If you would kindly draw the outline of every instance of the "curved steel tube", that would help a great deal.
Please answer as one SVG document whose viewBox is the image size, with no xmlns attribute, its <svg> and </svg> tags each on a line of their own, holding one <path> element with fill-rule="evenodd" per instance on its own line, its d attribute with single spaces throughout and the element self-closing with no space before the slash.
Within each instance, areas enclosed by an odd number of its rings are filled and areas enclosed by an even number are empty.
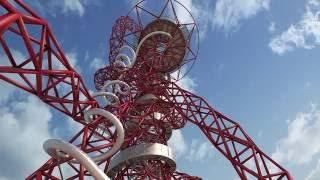
<svg viewBox="0 0 320 180">
<path fill-rule="evenodd" d="M 103 109 L 97 108 L 93 108 L 84 112 L 84 118 L 87 123 L 92 122 L 91 115 L 99 115 L 104 116 L 105 119 L 111 121 L 111 123 L 115 125 L 117 134 L 117 139 L 112 148 L 105 153 L 91 158 L 84 152 L 79 149 L 75 146 L 69 143 L 60 140 L 54 139 L 50 139 L 45 142 L 43 146 L 46 152 L 54 158 L 57 159 L 73 157 L 73 159 L 69 162 L 74 163 L 78 163 L 83 165 L 91 174 L 95 179 L 102 180 L 110 180 L 99 168 L 95 163 L 104 160 L 108 158 L 117 152 L 121 147 L 124 141 L 124 129 L 121 122 L 116 116 L 109 112 Z M 97 92 L 92 95 L 92 97 L 104 96 L 109 103 L 113 105 L 120 103 L 119 99 L 114 93 L 108 92 Z M 108 83 L 104 86 L 104 90 L 105 88 L 112 84 L 121 84 L 126 86 L 130 88 L 126 83 L 118 80 Z M 121 90 L 119 86 L 116 90 L 123 94 L 127 92 Z M 107 97 L 112 97 L 115 102 L 109 102 Z"/>
<path fill-rule="evenodd" d="M 93 161 L 98 162 L 102 160 L 104 160 L 108 158 L 114 154 L 119 150 L 122 145 L 124 141 L 124 129 L 121 122 L 120 121 L 116 116 L 109 112 L 105 110 L 98 108 L 93 108 L 89 110 L 88 110 L 84 113 L 84 117 L 87 122 L 91 121 L 91 120 L 90 116 L 95 115 L 99 115 L 103 116 L 108 120 L 112 122 L 112 124 L 114 124 L 116 128 L 117 136 L 116 141 L 110 150 L 100 155 L 92 157 Z"/>
<path fill-rule="evenodd" d="M 121 147 L 124 141 L 124 129 L 121 122 L 116 116 L 109 112 L 105 110 L 98 108 L 93 108 L 84 112 L 84 117 L 86 122 L 88 123 L 92 121 L 91 116 L 94 115 L 99 115 L 103 116 L 110 121 L 115 125 L 117 134 L 117 138 L 115 143 L 109 151 L 100 155 L 91 157 L 91 158 L 85 153 L 72 144 L 60 140 L 54 139 L 50 139 L 45 142 L 43 146 L 46 152 L 54 158 L 58 159 L 63 158 L 67 158 L 71 157 L 75 158 L 69 162 L 75 163 L 79 163 L 85 166 L 85 167 L 96 179 L 101 180 L 105 180 L 109 179 L 99 168 L 95 163 L 106 159 L 115 154 Z M 105 92 L 101 91 L 93 94 L 92 97 L 104 96 L 109 103 L 113 105 L 120 103 L 119 98 L 115 94 L 111 92 L 107 92 L 107 88 L 112 85 L 117 85 L 115 91 L 121 94 L 126 95 L 130 93 L 130 86 L 125 82 L 118 80 L 114 80 L 106 83 L 102 88 Z M 137 54 L 130 46 L 123 46 L 120 50 L 127 48 L 132 52 L 133 56 L 132 62 L 127 55 L 120 53 L 116 58 L 115 64 L 117 64 L 123 67 L 133 67 L 137 57 L 137 55 L 142 45 L 146 40 L 152 36 L 160 34 L 166 35 L 170 38 L 173 38 L 169 33 L 162 31 L 155 31 L 145 36 L 141 41 L 137 47 Z M 170 164 L 175 168 L 175 164 L 170 155 L 167 160 L 169 160 Z M 146 157 L 151 156 L 158 155 L 152 153 L 150 154 L 141 155 Z M 107 100 L 107 97 L 111 97 L 114 99 L 114 103 Z M 121 90 L 120 85 L 125 86 L 126 90 Z M 128 65 L 124 64 L 126 63 L 119 59 L 122 58 L 126 60 Z M 171 152 L 169 149 L 168 153 Z"/>
<path fill-rule="evenodd" d="M 95 163 L 86 153 L 82 151 L 74 145 L 64 141 L 55 139 L 50 139 L 44 142 L 43 146 L 44 150 L 51 156 L 55 158 L 60 156 L 61 152 L 61 151 L 68 154 L 67 157 L 72 157 L 85 167 L 85 168 L 95 179 L 102 180 L 109 180 L 108 176 L 101 170 L 99 168 Z"/>
<path fill-rule="evenodd" d="M 148 103 L 153 102 L 158 100 L 158 98 L 153 94 L 145 94 L 136 99 L 136 102 L 139 103 Z"/>
<path fill-rule="evenodd" d="M 114 63 L 114 65 L 117 65 L 121 67 L 127 68 L 132 68 L 135 63 L 137 56 L 142 45 L 147 39 L 155 35 L 159 35 L 160 34 L 168 36 L 170 38 L 172 38 L 171 34 L 164 31 L 155 31 L 146 35 L 140 42 L 137 47 L 136 52 L 129 46 L 125 45 L 120 48 L 119 52 L 125 48 L 129 49 L 131 52 L 133 56 L 132 58 L 132 62 L 131 60 L 126 54 L 120 53 L 116 56 L 116 60 Z M 127 64 L 124 63 L 122 59 L 119 58 L 122 58 L 126 60 L 127 62 Z"/>
<path fill-rule="evenodd" d="M 131 49 L 131 47 L 127 45 L 123 45 L 120 49 L 119 52 L 120 52 L 124 49 L 126 48 L 130 50 L 133 56 L 132 57 L 133 59 L 136 55 L 136 53 L 133 49 L 132 47 Z"/>
<path fill-rule="evenodd" d="M 131 63 L 130 68 L 132 68 L 135 63 L 137 56 L 142 45 L 147 39 L 155 35 L 159 35 L 160 34 L 168 36 L 170 38 L 172 38 L 171 34 L 163 31 L 156 31 L 152 32 L 146 35 L 140 42 L 137 47 L 136 52 L 136 57 L 135 55 Z"/>
<path fill-rule="evenodd" d="M 103 92 L 97 92 L 92 94 L 93 99 L 94 98 L 100 96 L 104 96 L 108 104 L 109 102 L 109 105 L 116 105 L 120 103 L 120 101 L 118 97 L 113 93 L 109 92 L 105 92 L 101 91 Z M 112 99 L 115 101 L 111 102 L 106 98 L 109 97 L 114 98 Z"/>
<path fill-rule="evenodd" d="M 116 66 L 118 65 L 119 66 L 125 68 L 131 67 L 131 59 L 127 55 L 123 53 L 120 53 L 116 56 L 115 61 L 113 64 Z M 136 53 L 135 52 L 130 46 L 126 45 L 125 45 L 121 47 L 119 51 L 120 52 L 124 49 L 126 48 L 130 50 L 132 54 L 132 58 L 133 60 L 136 56 Z M 122 61 L 125 60 L 127 61 L 127 64 Z M 117 69 L 121 71 L 123 70 Z"/>
<path fill-rule="evenodd" d="M 118 85 L 116 89 L 116 93 L 117 92 L 123 95 L 126 95 L 130 93 L 130 87 L 126 82 L 119 80 L 114 80 L 106 82 L 104 86 L 103 86 L 101 90 L 108 91 L 108 89 L 107 88 L 112 85 Z M 124 86 L 125 88 L 126 86 L 126 90 L 125 91 L 121 90 L 120 85 Z"/>
<path fill-rule="evenodd" d="M 116 58 L 115 62 L 113 63 L 116 67 L 118 66 L 126 68 L 130 66 L 131 64 L 131 59 L 125 54 L 120 53 L 120 54 L 117 55 Z M 126 60 L 126 63 L 122 61 L 125 60 Z"/>
<path fill-rule="evenodd" d="M 122 145 L 124 141 L 124 129 L 119 119 L 111 113 L 105 110 L 98 108 L 92 108 L 92 109 L 85 111 L 84 116 L 86 122 L 90 122 L 91 120 L 90 116 L 95 115 L 99 115 L 103 116 L 108 120 L 110 121 L 115 125 L 117 133 L 117 137 L 116 141 L 110 150 L 100 155 L 91 157 L 91 158 L 94 162 L 98 162 L 104 160 L 108 158 L 114 154 L 119 150 Z M 67 158 L 70 156 L 69 155 L 62 153 L 57 152 L 53 154 L 49 154 L 53 157 L 57 159 L 63 158 Z M 75 159 L 70 161 L 70 162 L 75 163 L 82 163 L 82 162 L 75 158 Z"/>
</svg>

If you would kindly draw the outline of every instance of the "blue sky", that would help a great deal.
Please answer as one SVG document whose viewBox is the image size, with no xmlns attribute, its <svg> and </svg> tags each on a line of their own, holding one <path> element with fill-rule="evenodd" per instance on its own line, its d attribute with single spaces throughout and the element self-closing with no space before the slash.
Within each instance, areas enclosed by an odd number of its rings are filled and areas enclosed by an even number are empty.
<svg viewBox="0 0 320 180">
<path fill-rule="evenodd" d="M 193 69 L 180 84 L 184 87 L 206 98 L 213 107 L 240 123 L 262 149 L 289 170 L 297 180 L 318 180 L 320 176 L 320 109 L 320 86 L 318 82 L 320 62 L 320 14 L 320 0 L 220 0 L 212 1 L 180 0 L 184 5 L 192 11 L 199 25 L 201 36 L 199 56 Z M 0 87 L 0 139 L 1 146 L 0 152 L 4 158 L 0 163 L 0 180 L 11 179 L 21 179 L 31 173 L 48 158 L 42 149 L 42 143 L 48 138 L 56 137 L 66 139 L 72 136 L 78 127 L 67 118 L 44 105 L 35 98 L 1 82 Z M 127 0 L 112 1 L 94 0 L 51 0 L 43 1 L 37 0 L 32 2 L 26 1 L 37 12 L 47 19 L 69 59 L 83 77 L 88 88 L 94 91 L 93 74 L 97 69 L 107 64 L 109 38 L 113 22 L 121 15 L 125 15 L 134 2 Z M 237 179 L 234 171 L 230 165 L 206 140 L 195 127 L 188 126 L 180 131 L 176 131 L 171 141 L 177 154 L 178 169 L 208 179 Z M 18 147 L 26 147 L 23 152 Z M 17 172 L 13 173 L 13 168 L 17 168 Z M 18 50 L 15 55 L 19 57 Z"/>
</svg>

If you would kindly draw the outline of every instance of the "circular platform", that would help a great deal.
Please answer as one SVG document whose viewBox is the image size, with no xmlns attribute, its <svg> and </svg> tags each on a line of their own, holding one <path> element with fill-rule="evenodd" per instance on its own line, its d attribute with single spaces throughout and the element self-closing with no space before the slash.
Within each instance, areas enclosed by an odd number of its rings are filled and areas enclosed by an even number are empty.
<svg viewBox="0 0 320 180">
<path fill-rule="evenodd" d="M 123 167 L 133 166 L 137 163 L 142 161 L 151 160 L 159 160 L 165 163 L 170 167 L 170 171 L 173 172 L 176 170 L 176 165 L 172 149 L 168 146 L 162 144 L 156 143 L 151 143 L 147 144 L 141 144 L 127 148 L 127 149 L 121 151 L 112 158 L 108 169 L 109 169 L 107 173 L 108 176 L 112 177 L 116 176 L 117 172 L 121 171 Z"/>
<path fill-rule="evenodd" d="M 188 34 L 188 30 L 184 26 L 177 24 L 172 20 L 163 18 L 161 19 L 157 19 L 146 25 L 141 34 L 140 39 L 141 40 L 147 35 L 153 32 L 158 31 L 162 31 L 170 34 L 173 37 L 170 39 L 163 35 L 157 35 L 151 38 L 148 38 L 143 44 L 140 52 L 138 56 L 145 61 L 146 61 L 149 66 L 158 71 L 164 73 L 170 73 L 178 69 L 182 65 L 186 55 L 186 47 L 188 46 L 187 42 Z"/>
</svg>

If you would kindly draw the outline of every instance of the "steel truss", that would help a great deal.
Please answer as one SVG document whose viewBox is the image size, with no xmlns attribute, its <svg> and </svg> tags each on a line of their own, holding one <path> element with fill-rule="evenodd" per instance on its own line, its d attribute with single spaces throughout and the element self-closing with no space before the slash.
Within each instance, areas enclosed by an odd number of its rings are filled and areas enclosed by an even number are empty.
<svg viewBox="0 0 320 180">
<path fill-rule="evenodd" d="M 113 114 L 122 123 L 125 134 L 119 154 L 144 144 L 159 144 L 166 146 L 173 130 L 183 128 L 186 123 L 192 123 L 205 135 L 210 143 L 230 162 L 241 179 L 264 179 L 271 180 L 275 179 L 292 180 L 290 173 L 273 160 L 260 149 L 238 123 L 212 108 L 203 98 L 179 87 L 176 82 L 180 77 L 174 77 L 162 72 L 170 66 L 164 60 L 168 58 L 174 59 L 185 55 L 178 49 L 175 53 L 164 51 L 158 52 L 159 48 L 153 47 L 160 43 L 170 51 L 173 45 L 185 44 L 184 48 L 188 51 L 188 57 L 184 59 L 185 64 L 194 61 L 197 55 L 197 47 L 192 50 L 191 43 L 193 34 L 198 37 L 195 23 L 183 24 L 177 20 L 172 22 L 163 20 L 162 15 L 166 8 L 171 6 L 176 16 L 173 3 L 184 6 L 176 0 L 166 0 L 160 14 L 156 14 L 142 7 L 142 4 L 138 3 L 127 16 L 120 17 L 115 23 L 110 40 L 110 51 L 109 55 L 110 65 L 98 70 L 95 75 L 95 85 L 98 90 L 106 90 L 106 81 L 116 82 L 109 87 L 110 93 L 106 100 L 113 103 L 102 107 L 89 92 L 80 76 L 70 64 L 52 32 L 46 20 L 40 17 L 20 0 L 14 0 L 15 6 L 6 0 L 1 0 L 0 33 L 0 41 L 4 55 L 7 60 L 0 60 L 0 79 L 38 97 L 45 103 L 70 117 L 77 122 L 83 124 L 83 128 L 69 141 L 91 157 L 107 153 L 117 143 L 119 135 L 114 128 L 114 124 L 109 122 L 105 116 L 95 114 L 90 121 L 86 121 L 86 112 L 97 107 Z M 199 179 L 201 178 L 176 171 L 175 164 L 169 163 L 162 155 L 151 154 L 128 164 L 118 165 L 120 170 L 115 172 L 112 178 L 119 179 Z M 91 176 L 83 164 L 75 163 L 73 157 L 51 158 L 42 166 L 26 179 L 62 179 L 60 171 L 66 170 L 63 179 L 83 179 Z M 163 34 L 157 34 L 142 43 L 140 52 L 137 52 L 137 43 L 142 41 L 141 37 L 145 37 L 151 32 L 144 30 L 146 26 L 141 18 L 142 11 L 147 13 L 160 22 L 154 21 L 152 28 L 159 28 Z M 126 64 L 118 56 L 125 44 L 135 51 L 137 62 L 131 61 Z M 117 154 L 96 162 L 98 166 L 108 175 L 110 175 L 110 165 Z M 25 60 L 17 59 L 14 54 L 14 50 L 19 46 L 23 46 L 25 52 Z M 185 27 L 191 25 L 187 34 L 181 30 L 164 30 L 163 26 L 171 27 L 175 25 Z M 149 63 L 158 60 L 164 62 L 155 66 Z M 136 41 L 130 41 L 129 36 L 136 37 Z M 185 38 L 185 42 L 180 40 L 174 37 Z M 182 64 L 177 68 L 180 72 Z M 175 38 L 175 43 L 169 40 Z M 116 66 L 118 59 L 120 66 Z M 132 18 L 132 13 L 137 18 Z"/>
</svg>

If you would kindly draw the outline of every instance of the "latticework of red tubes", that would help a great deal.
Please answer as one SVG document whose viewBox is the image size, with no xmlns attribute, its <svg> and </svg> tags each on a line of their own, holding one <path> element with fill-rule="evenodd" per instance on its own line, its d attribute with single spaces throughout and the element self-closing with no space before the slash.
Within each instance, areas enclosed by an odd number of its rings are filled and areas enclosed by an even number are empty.
<svg viewBox="0 0 320 180">
<path fill-rule="evenodd" d="M 83 124 L 83 128 L 67 143 L 56 140 L 45 142 L 46 151 L 53 157 L 26 179 L 85 179 L 89 177 L 102 177 L 116 179 L 202 179 L 178 171 L 171 148 L 167 145 L 173 130 L 182 128 L 188 123 L 192 124 L 199 128 L 208 140 L 233 166 L 240 179 L 264 179 L 271 180 L 276 179 L 289 180 L 293 179 L 287 171 L 262 151 L 246 133 L 240 125 L 214 109 L 201 97 L 179 87 L 176 82 L 184 76 L 192 66 L 197 56 L 199 39 L 197 26 L 190 12 L 179 2 L 175 0 L 164 0 L 159 2 L 156 7 L 147 8 L 148 1 L 142 1 L 135 5 L 127 15 L 119 18 L 113 26 L 110 40 L 109 65 L 98 70 L 93 77 L 98 92 L 91 95 L 85 86 L 81 77 L 70 64 L 54 36 L 46 20 L 42 19 L 23 2 L 19 0 L 10 1 L 0 0 L 1 9 L 0 24 L 0 34 L 1 52 L 4 59 L 0 59 L 0 79 L 39 97 L 42 101 L 70 117 L 77 122 Z M 94 99 L 98 96 L 104 96 L 108 105 L 101 105 Z M 14 52 L 19 50 L 24 53 L 25 59 L 19 59 L 15 57 Z M 189 15 L 188 19 L 180 19 L 179 15 L 183 11 Z"/>
</svg>

